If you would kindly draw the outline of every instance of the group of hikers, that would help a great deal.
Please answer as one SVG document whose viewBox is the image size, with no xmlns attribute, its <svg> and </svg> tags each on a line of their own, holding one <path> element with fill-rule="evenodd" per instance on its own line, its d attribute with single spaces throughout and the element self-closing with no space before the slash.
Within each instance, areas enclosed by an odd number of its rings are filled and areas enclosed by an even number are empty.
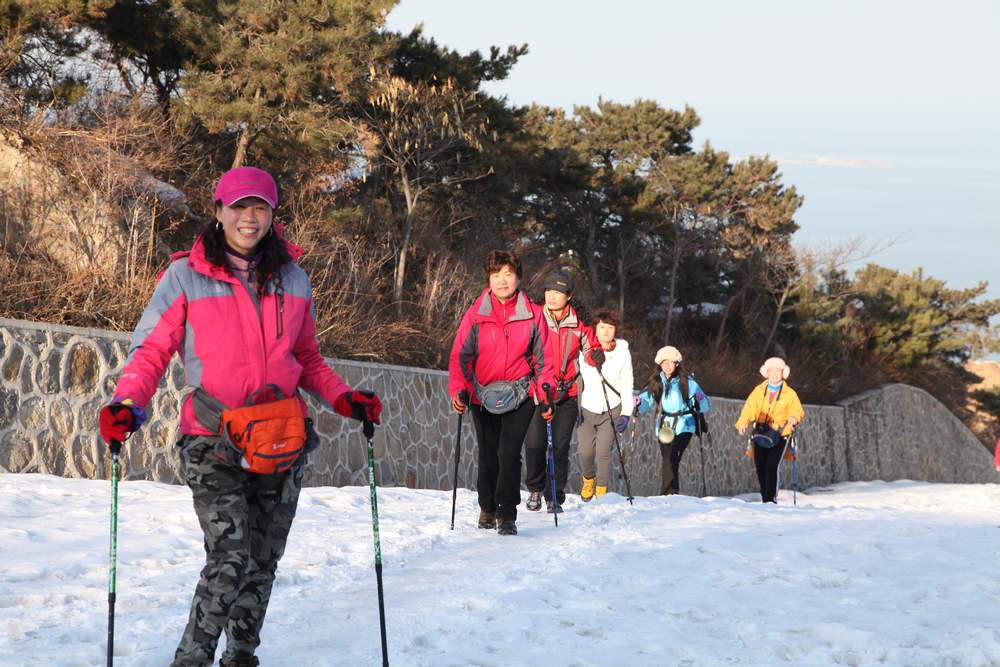
<svg viewBox="0 0 1000 667">
<path fill-rule="evenodd" d="M 547 275 L 542 285 L 544 305 L 535 305 L 521 288 L 522 268 L 519 258 L 511 251 L 494 250 L 488 254 L 483 266 L 487 285 L 463 316 L 452 347 L 449 363 L 449 390 L 456 413 L 471 411 L 478 445 L 478 526 L 505 535 L 517 535 L 517 508 L 521 501 L 522 450 L 526 465 L 527 511 L 539 511 L 544 497 L 547 512 L 561 512 L 565 497 L 573 430 L 577 427 L 581 498 L 585 503 L 608 492 L 614 441 L 627 430 L 634 415 L 656 410 L 656 431 L 661 453 L 661 494 L 678 494 L 681 460 L 693 436 L 706 430 L 705 414 L 711 410 L 710 400 L 695 378 L 685 370 L 681 353 L 674 345 L 660 348 L 653 359 L 657 367 L 641 392 L 635 395 L 633 365 L 628 342 L 618 335 L 622 324 L 616 312 L 605 307 L 595 311 L 587 324 L 573 306 L 573 280 L 569 273 L 558 269 Z M 763 502 L 777 502 L 778 469 L 785 455 L 795 455 L 787 447 L 789 436 L 805 415 L 795 391 L 786 384 L 790 369 L 781 358 L 772 357 L 759 370 L 765 380 L 749 394 L 735 427 L 742 436 L 753 426 L 746 453 L 754 459 Z"/>
<path fill-rule="evenodd" d="M 116 458 L 124 441 L 146 421 L 146 410 L 174 353 L 181 355 L 185 376 L 178 440 L 181 475 L 192 492 L 194 508 L 204 536 L 206 558 L 172 665 L 178 667 L 212 665 L 221 634 L 228 638 L 220 666 L 249 667 L 260 664 L 255 655 L 276 572 L 297 507 L 306 457 L 320 442 L 298 390 L 304 390 L 342 416 L 363 422 L 367 430 L 381 422 L 382 404 L 377 394 L 349 387 L 319 355 L 312 287 L 296 261 L 303 251 L 285 239 L 282 226 L 273 220 L 279 193 L 271 174 L 253 167 L 239 167 L 222 174 L 213 193 L 214 215 L 188 251 L 174 254 L 141 317 L 111 402 L 99 412 L 99 430 Z M 515 253 L 493 250 L 484 263 L 486 286 L 463 316 L 451 350 L 449 392 L 456 413 L 471 412 L 478 444 L 478 526 L 514 536 L 521 495 L 522 450 L 526 460 L 527 510 L 559 512 L 564 504 L 573 429 L 578 430 L 582 501 L 608 493 L 614 439 L 628 428 L 635 415 L 655 409 L 662 461 L 662 494 L 678 493 L 680 461 L 693 435 L 701 430 L 711 402 L 698 382 L 684 370 L 681 351 L 666 345 L 655 354 L 656 373 L 635 397 L 632 358 L 616 311 L 599 308 L 585 324 L 572 305 L 573 281 L 568 272 L 554 271 L 544 280 L 544 306 L 533 303 L 521 288 L 522 266 Z M 805 415 L 796 394 L 786 383 L 790 369 L 780 358 L 771 358 L 759 369 L 765 380 L 751 392 L 734 427 L 742 434 L 752 427 L 748 453 L 754 457 L 763 502 L 776 502 L 777 471 L 791 433 Z M 551 437 L 555 470 L 546 458 Z"/>
</svg>

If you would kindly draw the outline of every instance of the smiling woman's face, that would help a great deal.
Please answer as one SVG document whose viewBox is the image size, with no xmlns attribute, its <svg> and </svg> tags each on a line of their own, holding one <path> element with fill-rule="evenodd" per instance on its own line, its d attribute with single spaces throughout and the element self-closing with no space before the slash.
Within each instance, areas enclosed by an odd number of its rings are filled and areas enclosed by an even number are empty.
<svg viewBox="0 0 1000 667">
<path fill-rule="evenodd" d="M 509 266 L 505 265 L 495 272 L 488 275 L 490 289 L 495 296 L 502 301 L 510 298 L 517 291 L 519 284 L 519 278 Z"/>
<path fill-rule="evenodd" d="M 230 206 L 216 205 L 216 219 L 222 226 L 226 242 L 234 250 L 243 254 L 249 255 L 254 253 L 259 243 L 269 231 L 272 223 L 273 211 L 265 201 L 256 197 L 246 197 L 235 202 Z"/>
<path fill-rule="evenodd" d="M 669 359 L 663 360 L 660 364 L 660 368 L 668 378 L 671 377 L 678 363 L 677 361 Z"/>
</svg>

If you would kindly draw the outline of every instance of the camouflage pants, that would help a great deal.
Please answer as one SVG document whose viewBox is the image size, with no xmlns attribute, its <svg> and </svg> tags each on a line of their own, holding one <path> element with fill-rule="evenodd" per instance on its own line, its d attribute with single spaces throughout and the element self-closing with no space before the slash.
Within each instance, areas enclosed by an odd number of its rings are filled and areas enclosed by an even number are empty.
<svg viewBox="0 0 1000 667">
<path fill-rule="evenodd" d="M 217 437 L 185 436 L 181 452 L 182 474 L 193 495 L 193 503 L 203 532 L 206 561 L 194 594 L 188 622 L 172 663 L 173 667 L 212 666 L 219 637 L 224 630 L 228 642 L 221 663 L 250 658 L 260 642 L 260 632 L 268 604 L 278 562 L 283 554 L 287 537 L 295 514 L 303 475 L 304 456 L 286 473 L 275 475 L 255 475 L 223 462 L 212 453 Z"/>
</svg>

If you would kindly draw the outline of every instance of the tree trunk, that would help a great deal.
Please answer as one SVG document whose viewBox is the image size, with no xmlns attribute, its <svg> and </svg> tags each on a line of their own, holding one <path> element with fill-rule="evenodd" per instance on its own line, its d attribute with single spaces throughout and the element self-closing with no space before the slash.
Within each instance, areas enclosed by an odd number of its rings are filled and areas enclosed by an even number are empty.
<svg viewBox="0 0 1000 667">
<path fill-rule="evenodd" d="M 244 166 L 246 158 L 247 149 L 249 145 L 249 123 L 241 129 L 241 130 L 237 145 L 236 152 L 231 167 L 233 169 Z"/>
<path fill-rule="evenodd" d="M 762 350 L 762 356 L 766 357 L 769 349 L 773 340 L 783 312 L 783 308 L 790 291 L 790 287 L 786 286 L 782 293 L 778 303 L 777 308 L 771 328 L 768 336 Z"/>
<path fill-rule="evenodd" d="M 428 287 L 425 291 L 426 296 L 422 301 L 421 306 L 423 309 L 423 320 L 425 324 L 430 324 L 432 314 L 435 310 L 435 306 L 443 279 L 443 276 L 446 259 L 437 262 L 433 256 L 427 260 L 428 269 L 426 272 L 426 279 Z"/>
<path fill-rule="evenodd" d="M 740 295 L 742 289 L 728 299 L 723 309 L 720 323 L 715 340 L 713 344 L 713 355 L 718 355 L 720 351 L 726 323 L 731 306 Z"/>
<path fill-rule="evenodd" d="M 664 332 L 664 344 L 669 344 L 673 313 L 674 304 L 676 299 L 676 286 L 678 270 L 682 249 L 681 233 L 679 229 L 675 243 L 670 276 L 666 318 L 666 322 Z"/>
<path fill-rule="evenodd" d="M 246 159 L 249 146 L 251 142 L 252 130 L 252 123 L 248 120 L 241 130 L 237 144 L 236 153 L 231 168 L 235 168 L 244 166 Z M 259 87 L 255 90 L 254 99 L 255 106 L 261 96 L 261 88 Z"/>
<path fill-rule="evenodd" d="M 620 319 L 624 319 L 624 305 L 625 301 L 626 273 L 625 259 L 622 249 L 621 243 L 619 243 L 619 251 L 616 266 L 618 281 L 618 314 Z"/>
<path fill-rule="evenodd" d="M 416 197 L 411 190 L 409 180 L 404 170 L 400 169 L 401 182 L 406 202 L 406 216 L 404 220 L 402 241 L 399 250 L 394 280 L 394 290 L 393 294 L 396 305 L 397 314 L 402 315 L 403 305 L 403 294 L 405 286 L 405 274 L 409 247 L 416 218 Z"/>
<path fill-rule="evenodd" d="M 666 320 L 664 331 L 664 344 L 669 344 L 672 324 L 674 304 L 676 303 L 676 289 L 679 266 L 684 250 L 685 242 L 684 231 L 684 213 L 675 209 L 672 214 L 672 219 L 676 227 L 676 232 L 670 276 Z"/>
<path fill-rule="evenodd" d="M 597 271 L 597 264 L 594 258 L 594 247 L 596 244 L 596 223 L 593 213 L 589 213 L 588 218 L 589 226 L 586 247 L 585 257 L 588 275 L 592 292 L 597 301 L 600 301 L 604 291 L 601 287 Z"/>
</svg>

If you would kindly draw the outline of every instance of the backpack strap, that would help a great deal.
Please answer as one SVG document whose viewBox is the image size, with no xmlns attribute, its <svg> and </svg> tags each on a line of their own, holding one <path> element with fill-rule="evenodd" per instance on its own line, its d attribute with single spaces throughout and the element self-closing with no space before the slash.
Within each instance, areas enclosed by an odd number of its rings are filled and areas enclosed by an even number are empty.
<svg viewBox="0 0 1000 667">
<path fill-rule="evenodd" d="M 608 388 L 621 400 L 621 395 L 619 391 L 604 379 L 602 373 L 601 377 L 603 384 Z"/>
</svg>

